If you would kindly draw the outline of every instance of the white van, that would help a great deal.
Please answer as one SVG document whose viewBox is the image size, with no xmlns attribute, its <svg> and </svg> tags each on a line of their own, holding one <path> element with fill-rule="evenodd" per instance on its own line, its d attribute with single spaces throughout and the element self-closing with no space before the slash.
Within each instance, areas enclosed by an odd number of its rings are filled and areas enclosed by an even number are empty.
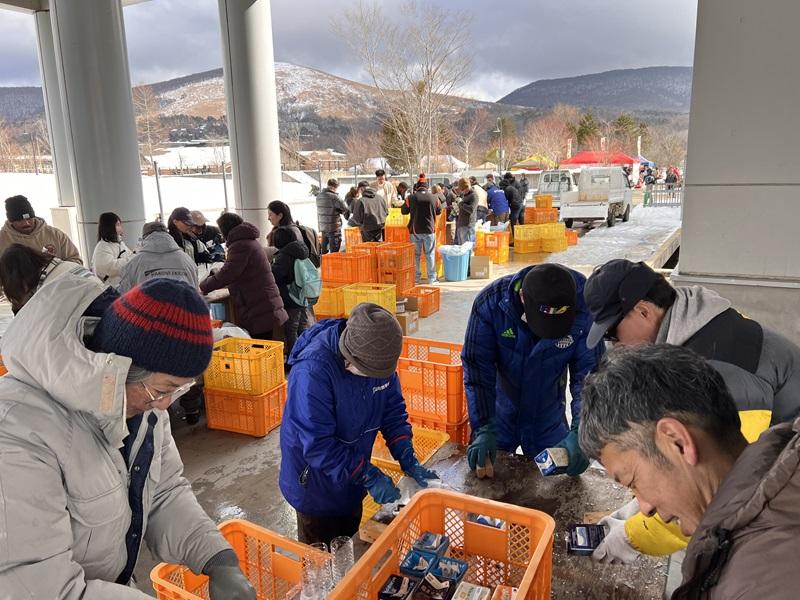
<svg viewBox="0 0 800 600">
<path fill-rule="evenodd" d="M 578 179 L 579 189 L 576 200 L 566 201 L 562 198 L 560 209 L 560 218 L 567 227 L 572 227 L 574 221 L 590 222 L 596 220 L 605 219 L 608 227 L 613 227 L 617 218 L 621 218 L 625 223 L 629 220 L 631 208 L 632 191 L 624 173 L 620 167 L 592 167 L 582 169 Z"/>
<path fill-rule="evenodd" d="M 536 194 L 550 194 L 553 199 L 553 207 L 557 208 L 561 206 L 562 202 L 572 202 L 577 201 L 578 191 L 578 186 L 577 173 L 565 169 L 543 171 L 540 175 Z"/>
</svg>

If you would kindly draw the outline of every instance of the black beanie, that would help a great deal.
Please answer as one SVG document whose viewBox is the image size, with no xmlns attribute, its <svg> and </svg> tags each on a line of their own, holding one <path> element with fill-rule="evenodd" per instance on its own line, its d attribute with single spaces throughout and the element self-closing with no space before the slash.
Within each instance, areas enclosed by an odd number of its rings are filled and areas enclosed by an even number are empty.
<svg viewBox="0 0 800 600">
<path fill-rule="evenodd" d="M 7 198 L 5 201 L 6 212 L 7 218 L 10 222 L 34 218 L 35 214 L 33 208 L 27 198 L 21 195 L 18 195 Z"/>
</svg>

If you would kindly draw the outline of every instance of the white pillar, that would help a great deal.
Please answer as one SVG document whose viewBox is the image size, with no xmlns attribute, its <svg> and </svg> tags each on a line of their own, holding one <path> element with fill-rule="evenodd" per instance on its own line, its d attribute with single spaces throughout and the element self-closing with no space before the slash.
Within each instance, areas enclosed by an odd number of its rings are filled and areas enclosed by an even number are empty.
<svg viewBox="0 0 800 600">
<path fill-rule="evenodd" d="M 47 122 L 52 160 L 59 206 L 64 207 L 70 207 L 75 206 L 75 198 L 71 176 L 63 109 L 61 103 L 54 43 L 49 11 L 34 12 L 39 61 L 40 65 L 45 112 Z"/>
<path fill-rule="evenodd" d="M 794 0 L 772 0 L 763 3 L 750 0 L 704 0 L 698 3 L 698 11 L 686 176 L 686 187 L 679 269 L 672 280 L 682 285 L 697 283 L 714 288 L 733 301 L 740 310 L 800 342 L 800 248 L 795 227 L 800 218 L 800 174 L 796 168 L 797 142 L 800 137 L 800 120 L 795 117 L 800 100 L 800 80 L 782 67 L 787 57 L 800 56 L 800 39 L 795 28 L 800 19 L 800 4 Z"/>
<path fill-rule="evenodd" d="M 231 148 L 232 176 L 234 187 L 235 204 L 244 219 L 257 225 L 262 232 L 268 231 L 267 206 L 272 200 L 281 200 L 281 183 L 280 154 L 270 0 L 219 0 L 219 5 L 228 125 Z"/>
<path fill-rule="evenodd" d="M 129 240 L 138 238 L 145 218 L 138 149 L 121 2 L 117 0 L 50 0 L 50 11 L 61 100 L 64 116 L 67 145 L 84 259 L 88 263 L 96 240 L 98 216 L 103 212 L 116 212 L 125 225 Z"/>
</svg>

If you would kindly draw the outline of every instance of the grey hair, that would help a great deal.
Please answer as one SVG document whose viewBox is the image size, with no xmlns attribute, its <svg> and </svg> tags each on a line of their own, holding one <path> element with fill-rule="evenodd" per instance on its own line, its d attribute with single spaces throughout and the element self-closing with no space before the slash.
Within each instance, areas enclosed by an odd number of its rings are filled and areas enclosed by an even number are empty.
<svg viewBox="0 0 800 600">
<path fill-rule="evenodd" d="M 581 395 L 581 418 L 579 428 L 579 443 L 585 455 L 597 459 L 604 447 L 612 442 L 625 450 L 635 450 L 661 464 L 670 464 L 655 444 L 655 426 L 660 419 L 670 417 L 706 432 L 723 450 L 735 447 L 742 439 L 740 418 L 734 402 L 721 375 L 703 357 L 688 349 L 671 345 L 646 345 L 634 347 L 617 347 L 605 356 L 598 371 L 586 378 Z"/>
<path fill-rule="evenodd" d="M 150 377 L 153 373 L 149 371 L 134 364 L 132 364 L 128 372 L 126 379 L 126 384 L 134 383 L 138 383 Z"/>
</svg>

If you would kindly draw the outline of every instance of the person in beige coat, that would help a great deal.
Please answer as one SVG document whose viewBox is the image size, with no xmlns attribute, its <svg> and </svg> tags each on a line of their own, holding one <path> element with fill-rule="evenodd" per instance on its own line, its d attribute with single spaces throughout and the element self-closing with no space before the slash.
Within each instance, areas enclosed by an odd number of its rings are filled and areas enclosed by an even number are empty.
<svg viewBox="0 0 800 600">
<path fill-rule="evenodd" d="M 211 358 L 212 334 L 208 309 L 195 289 L 183 282 L 156 278 L 132 289 L 103 310 L 101 319 L 84 315 L 98 314 L 93 304 L 105 298 L 97 281 L 66 274 L 38 290 L 10 324 L 0 347 L 8 373 L 0 381 L 0 598 L 62 600 L 149 600 L 150 596 L 134 588 L 132 576 L 143 541 L 158 560 L 187 565 L 194 573 L 208 575 L 211 600 L 256 600 L 255 592 L 240 570 L 236 554 L 200 506 L 183 474 L 183 466 L 170 430 L 167 408 L 193 384 L 195 376 L 203 372 Z"/>
<path fill-rule="evenodd" d="M 683 583 L 672 595 L 673 600 L 751 600 L 796 598 L 800 580 L 797 557 L 800 546 L 800 419 L 776 425 L 762 434 L 755 443 L 748 445 L 742 433 L 738 410 L 721 374 L 698 354 L 684 347 L 663 344 L 616 348 L 607 354 L 597 373 L 589 376 L 583 386 L 579 440 L 586 456 L 599 459 L 612 478 L 634 491 L 644 515 L 659 515 L 664 522 L 677 524 L 684 536 L 691 536 L 682 565 Z"/>
<path fill-rule="evenodd" d="M 60 230 L 47 224 L 43 219 L 36 217 L 33 208 L 26 197 L 19 195 L 5 199 L 7 220 L 0 232 L 0 254 L 12 244 L 17 243 L 27 246 L 60 259 L 83 264 L 78 250 L 66 234 Z"/>
</svg>

